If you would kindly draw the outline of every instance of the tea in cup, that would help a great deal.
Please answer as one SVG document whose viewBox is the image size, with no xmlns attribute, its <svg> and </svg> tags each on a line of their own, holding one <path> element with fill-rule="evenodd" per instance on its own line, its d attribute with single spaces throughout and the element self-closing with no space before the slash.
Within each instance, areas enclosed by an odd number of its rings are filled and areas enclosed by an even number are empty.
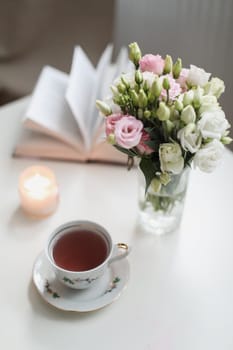
<svg viewBox="0 0 233 350">
<path fill-rule="evenodd" d="M 76 289 L 84 289 L 90 287 L 103 275 L 110 264 L 115 261 L 126 257 L 129 253 L 129 247 L 124 243 L 113 244 L 111 236 L 106 229 L 96 223 L 89 221 L 72 221 L 61 226 L 56 229 L 49 238 L 46 248 L 46 254 L 49 262 L 56 275 L 58 280 L 67 286 Z"/>
</svg>

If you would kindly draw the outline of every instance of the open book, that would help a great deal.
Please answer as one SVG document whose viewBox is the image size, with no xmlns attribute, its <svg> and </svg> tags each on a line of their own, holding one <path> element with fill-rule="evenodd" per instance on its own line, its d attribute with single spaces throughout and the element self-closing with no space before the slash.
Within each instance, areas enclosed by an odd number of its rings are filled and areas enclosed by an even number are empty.
<svg viewBox="0 0 233 350">
<path fill-rule="evenodd" d="M 108 46 L 102 55 L 96 68 L 95 69 L 80 46 L 75 48 L 73 58 L 71 70 L 69 75 L 54 68 L 49 66 L 43 68 L 33 93 L 30 103 L 22 121 L 23 125 L 23 129 L 13 155 L 37 158 L 84 161 L 116 162 L 119 163 L 126 162 L 126 156 L 105 141 L 104 130 L 104 117 L 100 115 L 95 105 L 96 99 L 102 99 L 110 93 L 109 87 L 113 79 L 128 69 L 128 64 L 127 50 L 122 48 L 115 64 L 111 64 L 112 46 Z"/>
</svg>

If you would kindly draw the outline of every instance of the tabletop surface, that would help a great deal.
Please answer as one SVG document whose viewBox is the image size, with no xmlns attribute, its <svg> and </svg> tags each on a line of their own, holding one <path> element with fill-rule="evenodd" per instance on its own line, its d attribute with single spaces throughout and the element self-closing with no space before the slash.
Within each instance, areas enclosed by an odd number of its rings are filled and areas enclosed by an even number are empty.
<svg viewBox="0 0 233 350">
<path fill-rule="evenodd" d="M 196 171 L 191 173 L 183 218 L 179 232 L 160 237 L 142 233 L 137 224 L 137 172 L 135 168 L 129 172 L 122 166 L 42 161 L 12 158 L 12 154 L 20 128 L 20 122 L 28 102 L 26 98 L 0 108 L 1 137 L 0 160 L 1 164 L 0 181 L 1 204 L 0 209 L 0 274 L 1 278 L 0 299 L 0 348 L 5 350 L 20 349 L 28 350 L 57 349 L 90 349 L 113 350 L 117 349 L 152 350 L 233 350 L 233 199 L 233 155 L 226 150 L 222 164 L 213 174 L 206 174 Z M 39 295 L 32 281 L 32 270 L 35 259 L 44 248 L 47 238 L 56 227 L 65 222 L 80 219 L 88 219 L 103 225 L 111 234 L 115 242 L 125 242 L 131 245 L 132 251 L 128 259 L 130 266 L 130 276 L 127 287 L 114 303 L 97 311 L 82 313 L 61 311 L 47 304 Z M 55 173 L 59 184 L 60 196 L 59 206 L 54 215 L 42 220 L 34 220 L 26 216 L 20 209 L 17 187 L 19 175 L 26 167 L 36 163 L 48 165 Z"/>
</svg>

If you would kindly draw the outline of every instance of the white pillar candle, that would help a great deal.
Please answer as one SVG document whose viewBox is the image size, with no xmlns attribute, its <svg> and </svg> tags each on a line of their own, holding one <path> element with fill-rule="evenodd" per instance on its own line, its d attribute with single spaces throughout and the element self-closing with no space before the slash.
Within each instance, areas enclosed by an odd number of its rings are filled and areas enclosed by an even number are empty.
<svg viewBox="0 0 233 350">
<path fill-rule="evenodd" d="M 28 214 L 32 216 L 39 217 L 44 217 L 49 215 L 53 213 L 56 209 L 58 202 L 59 195 L 58 190 L 57 182 L 54 174 L 49 168 L 42 166 L 32 166 L 24 170 L 20 176 L 19 181 L 19 190 L 21 205 L 24 211 Z"/>
</svg>

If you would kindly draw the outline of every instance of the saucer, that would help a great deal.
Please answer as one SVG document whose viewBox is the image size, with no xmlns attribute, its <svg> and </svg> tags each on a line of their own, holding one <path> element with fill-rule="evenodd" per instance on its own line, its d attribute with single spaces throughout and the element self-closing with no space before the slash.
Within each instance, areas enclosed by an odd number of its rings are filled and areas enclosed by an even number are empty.
<svg viewBox="0 0 233 350">
<path fill-rule="evenodd" d="M 129 263 L 126 258 L 117 261 L 111 264 L 104 275 L 98 280 L 95 286 L 82 290 L 75 290 L 65 286 L 57 280 L 54 272 L 50 266 L 43 251 L 36 260 L 33 269 L 33 281 L 38 291 L 44 300 L 58 309 L 69 311 L 84 312 L 97 310 L 113 302 L 118 298 L 125 287 L 129 278 Z"/>
</svg>

